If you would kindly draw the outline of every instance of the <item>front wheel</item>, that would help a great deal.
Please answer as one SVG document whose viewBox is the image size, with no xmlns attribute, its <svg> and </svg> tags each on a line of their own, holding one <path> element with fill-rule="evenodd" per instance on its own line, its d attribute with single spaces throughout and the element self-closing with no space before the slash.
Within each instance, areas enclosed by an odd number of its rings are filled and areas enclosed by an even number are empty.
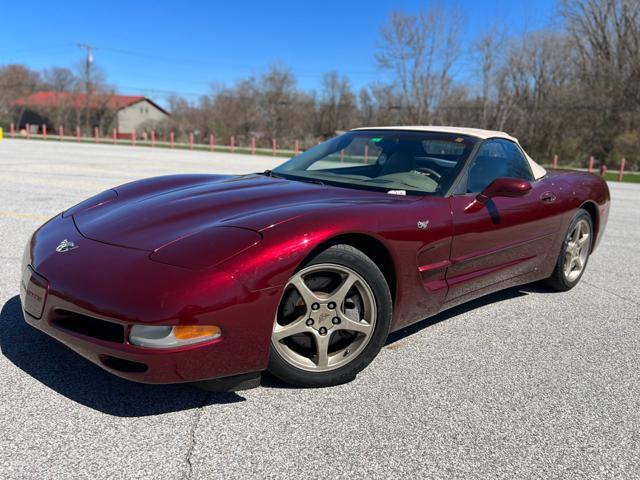
<svg viewBox="0 0 640 480">
<path fill-rule="evenodd" d="M 391 295 L 384 276 L 373 261 L 360 251 L 348 245 L 336 245 L 317 255 L 292 276 L 285 287 L 276 315 L 273 332 L 269 369 L 276 376 L 289 383 L 300 386 L 317 387 L 341 384 L 351 380 L 374 359 L 386 340 L 391 319 Z"/>
<path fill-rule="evenodd" d="M 553 273 L 546 281 L 548 285 L 557 290 L 562 291 L 566 291 L 572 288 L 578 283 L 582 276 L 586 267 L 592 247 L 593 237 L 593 225 L 591 217 L 587 211 L 580 209 L 575 215 L 571 222 L 566 235 Z"/>
</svg>

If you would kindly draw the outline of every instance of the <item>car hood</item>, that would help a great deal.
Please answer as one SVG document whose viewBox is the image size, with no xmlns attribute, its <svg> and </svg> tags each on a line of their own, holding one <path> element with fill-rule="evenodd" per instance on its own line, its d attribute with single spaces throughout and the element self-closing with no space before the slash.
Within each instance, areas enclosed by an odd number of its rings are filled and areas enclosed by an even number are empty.
<svg viewBox="0 0 640 480">
<path fill-rule="evenodd" d="M 224 226 L 240 227 L 260 232 L 296 217 L 307 214 L 319 208 L 334 208 L 340 206 L 374 202 L 381 203 L 409 201 L 409 197 L 402 197 L 381 193 L 320 185 L 255 174 L 239 176 L 202 175 L 184 175 L 154 178 L 131 183 L 114 189 L 118 195 L 111 199 L 73 212 L 74 223 L 82 235 L 88 238 L 110 244 L 150 251 L 156 250 L 172 241 L 198 233 L 209 228 Z"/>
</svg>

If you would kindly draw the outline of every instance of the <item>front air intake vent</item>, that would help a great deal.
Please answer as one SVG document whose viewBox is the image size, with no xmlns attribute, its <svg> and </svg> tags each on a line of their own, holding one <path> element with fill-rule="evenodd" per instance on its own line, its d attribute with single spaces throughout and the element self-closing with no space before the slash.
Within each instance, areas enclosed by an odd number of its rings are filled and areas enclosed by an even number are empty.
<svg viewBox="0 0 640 480">
<path fill-rule="evenodd" d="M 129 373 L 142 373 L 148 371 L 148 366 L 145 364 L 111 356 L 107 355 L 101 355 L 100 358 L 101 362 L 107 367 L 119 371 Z"/>
<path fill-rule="evenodd" d="M 119 324 L 72 312 L 61 310 L 57 310 L 58 317 L 52 322 L 55 326 L 86 336 L 106 341 L 118 343 L 124 343 L 125 339 L 124 327 Z"/>
</svg>

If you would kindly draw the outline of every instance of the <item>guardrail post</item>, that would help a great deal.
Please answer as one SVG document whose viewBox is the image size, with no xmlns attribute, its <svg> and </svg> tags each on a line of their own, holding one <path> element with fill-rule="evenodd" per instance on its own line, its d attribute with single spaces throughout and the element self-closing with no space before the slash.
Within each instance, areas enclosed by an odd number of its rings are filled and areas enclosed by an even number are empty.
<svg viewBox="0 0 640 480">
<path fill-rule="evenodd" d="M 213 133 L 210 133 L 209 138 L 209 142 L 210 150 L 213 151 L 215 150 L 215 137 Z"/>
<path fill-rule="evenodd" d="M 594 156 L 590 156 L 588 162 L 588 172 L 591 173 L 592 173 L 595 159 Z"/>
<path fill-rule="evenodd" d="M 77 142 L 80 142 L 81 132 L 80 133 L 80 128 L 78 125 L 76 128 L 76 138 Z"/>
<path fill-rule="evenodd" d="M 116 145 L 117 141 L 117 130 L 114 126 L 113 130 L 112 135 L 113 144 Z"/>
<path fill-rule="evenodd" d="M 340 152 L 340 162 L 344 162 L 345 153 L 344 149 L 341 149 Z"/>
<path fill-rule="evenodd" d="M 618 180 L 620 181 L 623 181 L 626 159 L 624 157 L 621 159 L 620 166 L 619 176 Z"/>
<path fill-rule="evenodd" d="M 47 135 L 47 129 L 46 124 L 43 124 L 42 127 L 42 135 L 43 141 L 46 141 Z"/>
<path fill-rule="evenodd" d="M 15 127 L 14 123 L 11 123 L 10 126 L 10 134 L 12 139 L 16 138 L 15 137 Z"/>
<path fill-rule="evenodd" d="M 189 135 L 189 149 L 193 150 L 194 140 L 194 136 L 193 132 L 190 132 Z"/>
<path fill-rule="evenodd" d="M 296 157 L 299 153 L 299 141 L 297 140 L 295 140 L 294 145 L 294 154 Z"/>
<path fill-rule="evenodd" d="M 26 139 L 30 139 L 30 126 L 27 122 L 26 127 Z"/>
<path fill-rule="evenodd" d="M 555 169 L 557 168 L 558 164 L 558 155 L 554 153 L 552 163 L 552 168 Z"/>
<path fill-rule="evenodd" d="M 99 143 L 100 136 L 99 135 L 99 131 L 98 127 L 94 127 L 94 132 L 95 142 L 96 144 Z"/>
<path fill-rule="evenodd" d="M 367 164 L 368 164 L 368 145 L 365 145 L 364 148 L 364 163 Z"/>
<path fill-rule="evenodd" d="M 170 148 L 174 148 L 175 146 L 175 138 L 173 130 L 172 132 L 171 130 L 169 135 L 170 139 Z"/>
<path fill-rule="evenodd" d="M 154 147 L 155 147 L 155 130 L 152 130 L 151 133 L 151 146 Z"/>
<path fill-rule="evenodd" d="M 274 137 L 272 140 L 272 155 L 275 156 L 276 156 L 276 149 L 277 145 L 276 140 Z"/>
<path fill-rule="evenodd" d="M 135 128 L 132 132 L 131 141 L 132 139 L 132 145 L 135 146 L 136 144 L 136 132 Z"/>
<path fill-rule="evenodd" d="M 64 137 L 64 127 L 63 125 L 59 125 L 58 134 L 59 132 L 59 141 L 63 141 Z"/>
<path fill-rule="evenodd" d="M 255 155 L 256 145 L 256 140 L 254 136 L 252 136 L 251 141 L 251 155 Z"/>
<path fill-rule="evenodd" d="M 234 153 L 235 147 L 235 138 L 234 136 L 230 136 L 230 152 L 233 153 Z"/>
<path fill-rule="evenodd" d="M 604 164 L 603 163 L 600 167 L 600 174 L 603 179 L 606 175 L 607 170 L 607 166 Z"/>
</svg>

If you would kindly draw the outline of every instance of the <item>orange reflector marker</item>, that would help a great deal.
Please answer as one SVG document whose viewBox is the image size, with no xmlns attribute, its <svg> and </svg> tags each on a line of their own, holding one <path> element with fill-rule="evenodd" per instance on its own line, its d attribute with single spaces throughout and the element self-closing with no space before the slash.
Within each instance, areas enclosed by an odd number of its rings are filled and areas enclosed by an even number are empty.
<svg viewBox="0 0 640 480">
<path fill-rule="evenodd" d="M 212 325 L 188 325 L 184 326 L 175 326 L 173 332 L 176 339 L 184 340 L 187 339 L 193 339 L 201 337 L 206 337 L 217 338 L 221 336 L 221 330 L 219 327 Z"/>
</svg>

